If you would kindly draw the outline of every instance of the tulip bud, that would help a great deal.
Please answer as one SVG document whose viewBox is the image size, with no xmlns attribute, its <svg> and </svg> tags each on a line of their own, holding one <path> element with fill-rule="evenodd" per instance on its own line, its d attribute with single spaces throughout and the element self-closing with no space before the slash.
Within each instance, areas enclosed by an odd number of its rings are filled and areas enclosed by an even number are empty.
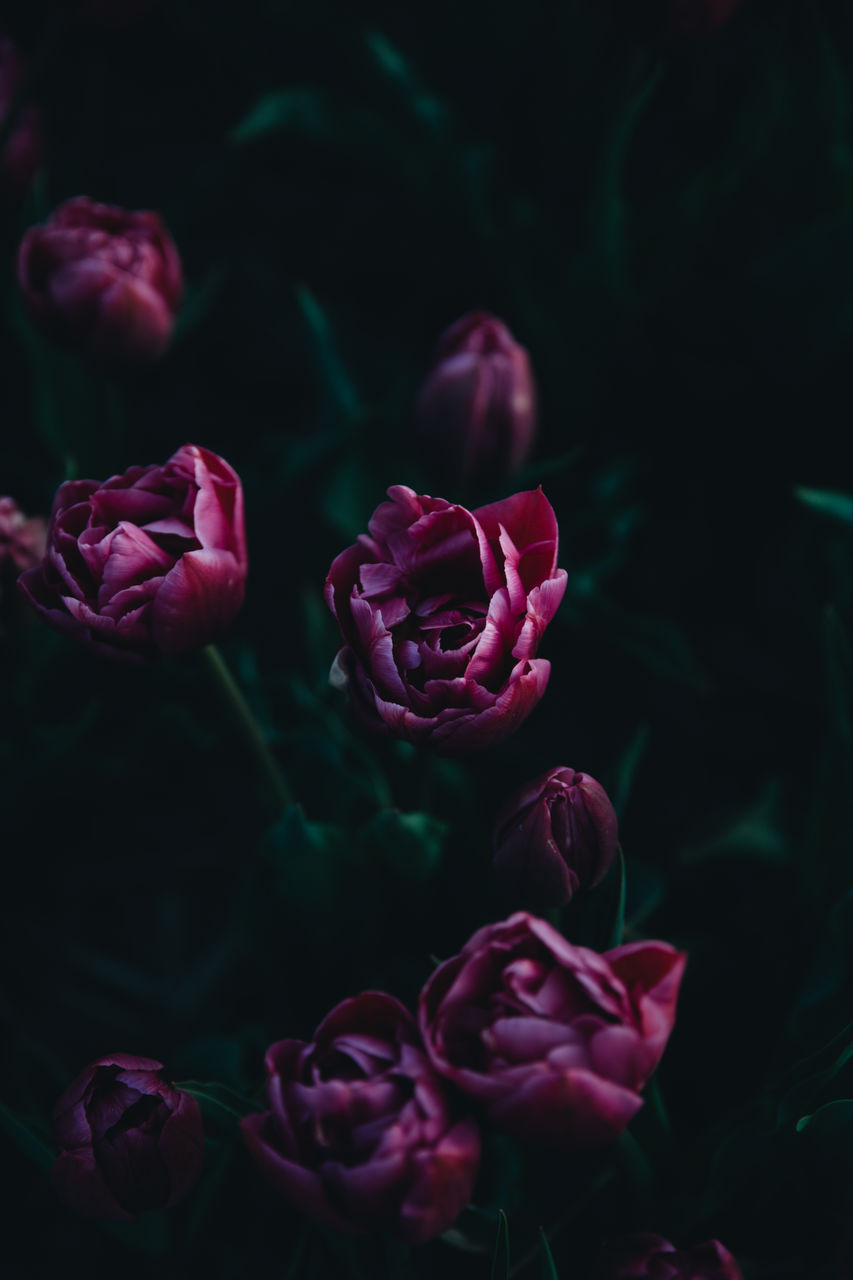
<svg viewBox="0 0 853 1280">
<path fill-rule="evenodd" d="M 85 1215 L 120 1221 L 131 1220 L 143 1211 L 170 1206 L 182 1198 L 197 1182 L 203 1165 L 204 1136 L 200 1107 L 195 1099 L 166 1081 L 161 1062 L 121 1053 L 107 1056 L 88 1066 L 67 1089 L 54 1110 L 55 1133 L 61 1152 L 50 1172 L 53 1185 L 72 1209 Z"/>
<path fill-rule="evenodd" d="M 35 107 L 27 106 L 21 112 L 0 156 L 0 190 L 20 191 L 28 185 L 39 165 L 42 157 L 42 143 L 39 116 Z M 17 49 L 11 40 L 0 36 L 0 127 L 11 108 L 24 77 L 25 65 Z"/>
<path fill-rule="evenodd" d="M 494 831 L 494 868 L 508 896 L 517 904 L 541 910 L 564 906 L 579 889 L 591 888 L 602 880 L 612 863 L 618 847 L 618 826 L 616 813 L 603 787 L 589 775 L 559 766 L 517 791 L 501 812 Z"/>
<path fill-rule="evenodd" d="M 605 1249 L 599 1274 L 599 1280 L 676 1280 L 742 1280 L 742 1272 L 735 1259 L 719 1241 L 711 1240 L 690 1250 L 679 1250 L 663 1237 L 652 1234 L 640 1234 L 627 1237 Z"/>
<path fill-rule="evenodd" d="M 129 211 L 95 202 L 81 195 L 58 206 L 46 223 L 32 227 L 24 235 L 18 253 L 18 279 L 25 305 L 33 322 L 54 341 L 109 363 L 149 362 L 162 356 L 169 341 L 182 292 L 182 272 L 177 250 L 158 214 L 148 211 Z"/>
<path fill-rule="evenodd" d="M 26 518 L 12 497 L 0 495 L 0 597 L 4 583 L 14 579 L 18 574 L 39 564 L 44 553 L 46 537 L 46 523 L 39 517 Z"/>
<path fill-rule="evenodd" d="M 434 365 L 419 394 L 415 414 L 416 430 L 425 464 L 435 472 L 451 477 L 459 475 L 490 479 L 511 475 L 525 460 L 531 448 L 536 426 L 535 384 L 526 350 L 515 341 L 506 325 L 486 312 L 474 312 L 460 318 L 439 340 Z"/>
</svg>

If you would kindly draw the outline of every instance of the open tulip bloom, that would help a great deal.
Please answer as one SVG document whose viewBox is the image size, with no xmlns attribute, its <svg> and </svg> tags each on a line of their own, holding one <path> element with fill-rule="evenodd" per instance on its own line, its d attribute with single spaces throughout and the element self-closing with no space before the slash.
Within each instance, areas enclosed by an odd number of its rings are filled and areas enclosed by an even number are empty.
<svg viewBox="0 0 853 1280">
<path fill-rule="evenodd" d="M 380 992 L 365 992 L 333 1008 L 309 1042 L 285 1040 L 270 1046 L 266 1058 L 269 1112 L 244 1118 L 241 1126 L 248 1149 L 269 1181 L 291 1204 L 321 1224 L 350 1234 L 384 1229 L 411 1243 L 421 1243 L 443 1232 L 468 1205 L 481 1156 L 477 1122 L 459 1114 L 424 1052 L 413 1017 L 395 998 Z"/>
<path fill-rule="evenodd" d="M 78 480 L 61 484 L 54 499 L 43 562 L 21 575 L 18 588 L 48 623 L 104 656 L 134 662 L 195 650 L 216 639 L 234 618 L 242 604 L 248 565 L 244 524 L 242 487 L 238 476 L 221 457 L 196 445 L 184 445 L 164 465 L 137 466 L 106 481 Z"/>
<path fill-rule="evenodd" d="M 562 600 L 568 575 L 557 567 L 558 529 L 554 511 L 540 489 L 517 494 L 472 512 L 439 498 L 419 495 L 406 486 L 393 486 L 369 522 L 369 532 L 334 560 L 326 582 L 326 599 L 339 624 L 345 642 L 332 669 L 332 683 L 349 691 L 354 707 L 368 725 L 415 743 L 427 743 L 447 755 L 469 753 L 501 741 L 517 729 L 545 694 L 551 663 L 536 656 L 542 636 Z"/>
<path fill-rule="evenodd" d="M 522 1140 L 568 1150 L 598 1147 L 620 1136 L 642 1104 L 640 1092 L 659 1063 L 674 1025 L 676 1003 L 686 957 L 664 942 L 650 941 L 625 945 L 601 954 L 571 944 L 546 922 L 521 911 L 501 923 L 486 926 L 473 935 L 460 954 L 445 962 L 432 975 L 421 993 L 419 1016 L 422 1034 L 434 1067 L 477 1104 L 496 1127 Z"/>
</svg>

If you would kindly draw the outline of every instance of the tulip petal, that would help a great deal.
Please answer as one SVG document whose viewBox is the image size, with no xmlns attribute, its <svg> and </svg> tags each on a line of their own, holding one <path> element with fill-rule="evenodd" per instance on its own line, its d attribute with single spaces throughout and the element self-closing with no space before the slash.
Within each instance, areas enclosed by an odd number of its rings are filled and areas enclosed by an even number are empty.
<svg viewBox="0 0 853 1280">
<path fill-rule="evenodd" d="M 197 648 L 211 641 L 224 631 L 239 611 L 244 595 L 245 571 L 230 552 L 216 550 L 199 550 L 184 554 L 166 576 L 154 600 L 152 608 L 152 636 L 159 650 L 164 653 L 181 653 Z"/>
</svg>

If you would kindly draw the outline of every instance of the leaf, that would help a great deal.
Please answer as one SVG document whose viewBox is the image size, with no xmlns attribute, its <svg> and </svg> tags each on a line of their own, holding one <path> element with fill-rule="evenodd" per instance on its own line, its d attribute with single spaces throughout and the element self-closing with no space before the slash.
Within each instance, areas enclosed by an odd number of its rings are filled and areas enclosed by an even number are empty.
<svg viewBox="0 0 853 1280">
<path fill-rule="evenodd" d="M 193 1080 L 178 1082 L 175 1086 L 197 1099 L 204 1115 L 231 1128 L 245 1116 L 261 1109 L 236 1092 L 217 1082 L 206 1083 Z"/>
<path fill-rule="evenodd" d="M 323 383 L 324 388 L 333 407 L 339 416 L 350 421 L 356 421 L 361 415 L 360 398 L 342 362 L 332 328 L 326 313 L 311 291 L 304 285 L 296 285 L 294 292 L 309 331 L 316 361 Z"/>
<path fill-rule="evenodd" d="M 438 869 L 448 829 L 446 824 L 426 813 L 403 813 L 396 809 L 386 809 L 381 811 L 362 828 L 358 838 L 388 872 L 406 881 L 420 883 L 429 879 Z"/>
<path fill-rule="evenodd" d="M 55 1152 L 32 1128 L 10 1110 L 4 1103 L 0 1102 L 0 1130 L 7 1136 L 23 1155 L 33 1162 L 43 1171 L 48 1169 L 56 1159 Z"/>
<path fill-rule="evenodd" d="M 508 1226 L 507 1217 L 503 1210 L 499 1210 L 497 1231 L 492 1262 L 491 1275 L 491 1280 L 509 1280 L 510 1274 L 510 1260 Z"/>
<path fill-rule="evenodd" d="M 752 858 L 770 863 L 784 861 L 788 854 L 788 845 L 781 828 L 779 817 L 782 790 L 779 779 L 769 779 L 754 804 L 716 834 L 685 850 L 682 856 L 684 863 L 692 863 L 720 857 Z"/>
<path fill-rule="evenodd" d="M 823 514 L 830 516 L 847 524 L 853 526 L 853 497 L 840 492 L 799 487 L 795 487 L 794 492 L 795 496 L 799 501 Z"/>
<path fill-rule="evenodd" d="M 229 134 L 229 141 L 240 144 L 252 142 L 268 133 L 286 129 L 322 134 L 327 130 L 329 107 L 325 94 L 312 89 L 285 89 L 268 93 L 254 105 L 247 115 Z"/>
<path fill-rule="evenodd" d="M 432 131 L 437 133 L 446 128 L 448 121 L 447 111 L 441 102 L 426 90 L 411 65 L 383 34 L 372 31 L 365 36 L 367 46 L 377 64 L 392 84 L 400 90 L 413 115 Z"/>
<path fill-rule="evenodd" d="M 540 1226 L 539 1231 L 540 1259 L 540 1280 L 559 1280 L 557 1271 L 547 1238 L 544 1229 Z"/>
<path fill-rule="evenodd" d="M 206 1144 L 216 1148 L 213 1152 L 206 1155 L 204 1173 L 200 1183 L 193 1194 L 184 1234 L 184 1243 L 189 1244 L 196 1240 L 208 1221 L 221 1191 L 234 1158 L 237 1153 L 237 1147 L 228 1141 L 217 1144 Z"/>
<path fill-rule="evenodd" d="M 378 485 L 361 454 L 350 453 L 326 479 L 321 500 L 321 509 L 324 516 L 334 528 L 352 541 L 364 532 L 375 504 Z"/>
<path fill-rule="evenodd" d="M 300 805 L 286 811 L 263 836 L 260 849 L 262 856 L 268 859 L 275 872 L 281 895 L 281 904 L 289 919 L 324 936 L 334 936 L 339 924 L 342 879 L 351 841 L 343 829 L 334 825 L 308 821 Z"/>
<path fill-rule="evenodd" d="M 626 898 L 626 875 L 624 855 L 620 844 L 617 850 L 617 859 L 616 863 L 617 875 L 616 906 L 609 943 L 609 947 L 617 947 L 622 944 L 624 936 L 625 908 Z"/>
<path fill-rule="evenodd" d="M 221 290 L 225 279 L 225 273 L 222 268 L 217 267 L 207 273 L 202 281 L 188 289 L 176 319 L 172 340 L 173 344 L 183 339 L 201 324 L 209 312 Z"/>
<path fill-rule="evenodd" d="M 621 820 L 632 789 L 636 770 L 646 750 L 650 734 L 650 727 L 648 723 L 641 723 L 638 727 L 619 763 L 614 800 L 614 807 Z"/>
<path fill-rule="evenodd" d="M 672 619 L 631 612 L 590 587 L 588 575 L 570 575 L 567 593 L 557 617 L 584 626 L 607 643 L 626 652 L 643 667 L 679 685 L 686 685 L 703 694 L 711 692 L 713 686 L 708 673 L 696 657 L 678 626 Z"/>
<path fill-rule="evenodd" d="M 842 1099 L 829 1102 L 810 1115 L 803 1116 L 796 1125 L 796 1131 L 807 1142 L 810 1153 L 823 1174 L 834 1182 L 840 1180 L 846 1185 L 853 1180 L 853 1100 Z"/>
</svg>

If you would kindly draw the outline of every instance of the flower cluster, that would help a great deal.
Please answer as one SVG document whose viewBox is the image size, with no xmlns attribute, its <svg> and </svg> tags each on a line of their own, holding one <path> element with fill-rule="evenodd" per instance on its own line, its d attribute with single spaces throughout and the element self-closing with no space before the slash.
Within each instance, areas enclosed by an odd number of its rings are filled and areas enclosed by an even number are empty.
<svg viewBox="0 0 853 1280">
<path fill-rule="evenodd" d="M 476 933 L 459 955 L 441 965 L 422 990 L 419 1012 L 420 1035 L 410 1014 L 393 997 L 372 991 L 342 1003 L 322 1022 L 310 1043 L 285 1039 L 266 1053 L 268 1112 L 242 1121 L 245 1141 L 263 1173 L 291 1203 L 320 1222 L 350 1232 L 381 1226 L 411 1241 L 423 1241 L 445 1230 L 469 1201 L 481 1148 L 475 1114 L 497 1129 L 528 1142 L 574 1151 L 600 1146 L 619 1136 L 643 1102 L 639 1093 L 660 1060 L 674 1023 L 676 999 L 686 957 L 663 943 L 632 944 L 601 955 L 569 944 L 543 920 L 520 913 Z M 447 1088 L 453 1085 L 472 1113 L 461 1115 Z"/>
</svg>

